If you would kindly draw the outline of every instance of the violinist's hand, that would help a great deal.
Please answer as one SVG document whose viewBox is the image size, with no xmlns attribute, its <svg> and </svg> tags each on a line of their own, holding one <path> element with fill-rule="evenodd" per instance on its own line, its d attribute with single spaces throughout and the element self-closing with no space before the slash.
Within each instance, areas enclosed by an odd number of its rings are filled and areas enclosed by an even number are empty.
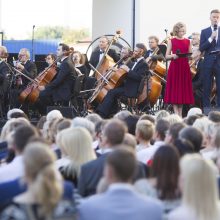
<svg viewBox="0 0 220 220">
<path fill-rule="evenodd" d="M 45 90 L 45 86 L 38 86 L 38 89 L 41 91 Z"/>
<path fill-rule="evenodd" d="M 130 70 L 130 69 L 127 65 L 123 65 L 119 68 L 126 70 L 124 71 L 129 72 Z"/>
<path fill-rule="evenodd" d="M 21 63 L 17 62 L 16 64 L 16 68 L 20 69 L 21 71 L 24 70 L 24 67 Z"/>
<path fill-rule="evenodd" d="M 146 60 L 147 64 L 150 60 L 151 62 L 151 57 L 147 57 Z"/>
</svg>

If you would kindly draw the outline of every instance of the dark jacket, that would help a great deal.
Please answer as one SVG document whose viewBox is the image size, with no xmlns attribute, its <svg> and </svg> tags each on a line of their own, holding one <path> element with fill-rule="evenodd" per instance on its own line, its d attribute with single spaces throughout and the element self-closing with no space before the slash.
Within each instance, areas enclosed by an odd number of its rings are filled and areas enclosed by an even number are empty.
<svg viewBox="0 0 220 220">
<path fill-rule="evenodd" d="M 78 184 L 78 188 L 80 195 L 82 195 L 84 197 L 95 194 L 96 192 L 96 188 L 99 182 L 103 175 L 103 172 L 106 159 L 109 153 L 106 153 L 96 159 L 85 164 L 81 167 L 81 172 Z M 140 163 L 138 163 L 138 169 L 135 176 L 135 180 L 146 177 L 145 166 L 144 164 Z"/>
<path fill-rule="evenodd" d="M 75 79 L 77 75 L 74 65 L 68 58 L 65 58 L 62 62 L 58 72 L 56 75 L 54 80 L 45 87 L 46 92 L 50 92 L 48 93 L 52 94 L 53 100 L 54 102 L 61 101 L 69 101 L 72 95 L 74 89 L 74 85 Z"/>
</svg>

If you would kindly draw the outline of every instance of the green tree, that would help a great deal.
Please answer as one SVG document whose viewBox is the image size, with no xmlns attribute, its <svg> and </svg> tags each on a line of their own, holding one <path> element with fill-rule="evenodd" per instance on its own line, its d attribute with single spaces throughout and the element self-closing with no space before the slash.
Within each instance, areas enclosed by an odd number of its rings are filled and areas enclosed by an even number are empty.
<svg viewBox="0 0 220 220">
<path fill-rule="evenodd" d="M 40 27 L 36 29 L 35 34 L 35 39 L 42 39 L 40 40 L 47 39 L 58 39 L 63 40 L 61 41 L 68 44 L 72 44 L 78 41 L 78 40 L 82 40 L 85 38 L 89 37 L 90 33 L 89 34 L 89 29 L 85 28 L 81 29 L 72 29 L 67 27 L 57 26 L 43 26 L 45 27 Z"/>
</svg>

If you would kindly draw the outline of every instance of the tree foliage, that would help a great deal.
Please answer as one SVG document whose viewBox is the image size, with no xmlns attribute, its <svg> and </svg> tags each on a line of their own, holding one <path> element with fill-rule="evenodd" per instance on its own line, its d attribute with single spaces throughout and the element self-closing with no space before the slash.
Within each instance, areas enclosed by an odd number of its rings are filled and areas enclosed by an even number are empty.
<svg viewBox="0 0 220 220">
<path fill-rule="evenodd" d="M 46 39 L 58 39 L 63 40 L 61 41 L 68 44 L 72 44 L 78 41 L 78 40 L 82 40 L 87 37 L 89 37 L 89 29 L 85 28 L 81 29 L 72 29 L 67 27 L 57 26 L 52 26 L 54 27 L 48 26 L 43 26 L 45 27 L 40 27 L 35 30 L 35 39 L 43 40 Z"/>
</svg>

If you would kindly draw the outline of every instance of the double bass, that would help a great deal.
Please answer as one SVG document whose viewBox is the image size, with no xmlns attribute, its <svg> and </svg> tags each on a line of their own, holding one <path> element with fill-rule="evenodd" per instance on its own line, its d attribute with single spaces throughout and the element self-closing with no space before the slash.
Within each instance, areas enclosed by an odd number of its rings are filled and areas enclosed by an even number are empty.
<svg viewBox="0 0 220 220">
<path fill-rule="evenodd" d="M 108 71 L 108 69 L 114 66 L 115 64 L 113 58 L 108 55 L 109 50 L 113 43 L 117 41 L 121 34 L 121 31 L 116 31 L 116 33 L 113 37 L 108 45 L 108 46 L 105 50 L 102 58 L 99 62 L 95 68 L 93 66 L 92 69 L 94 68 L 95 70 L 93 74 L 98 81 L 102 76 L 104 74 Z"/>
</svg>

